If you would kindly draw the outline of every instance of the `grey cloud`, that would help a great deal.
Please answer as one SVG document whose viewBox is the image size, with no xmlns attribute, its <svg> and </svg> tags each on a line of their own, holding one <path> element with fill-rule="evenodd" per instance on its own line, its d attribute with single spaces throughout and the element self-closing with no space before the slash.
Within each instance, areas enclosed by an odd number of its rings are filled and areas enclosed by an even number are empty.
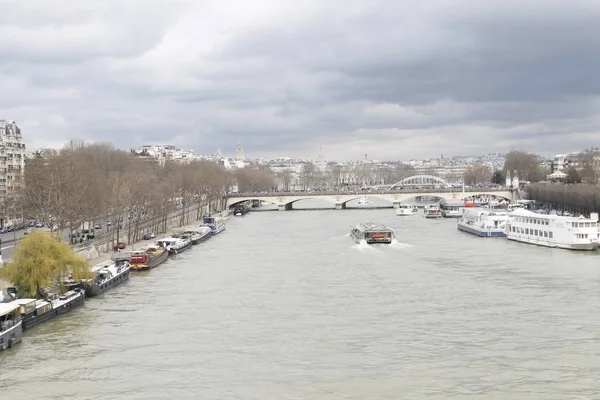
<svg viewBox="0 0 600 400">
<path fill-rule="evenodd" d="M 600 5 L 588 2 L 494 1 L 439 0 L 420 4 L 406 1 L 302 3 L 303 7 L 266 18 L 261 11 L 247 21 L 203 20 L 218 3 L 152 1 L 143 3 L 130 1 L 82 2 L 67 8 L 62 1 L 10 2 L 11 12 L 0 16 L 0 88 L 11 95 L 0 98 L 0 117 L 18 120 L 32 144 L 74 138 L 109 140 L 126 149 L 150 142 L 168 142 L 207 153 L 219 148 L 232 153 L 238 140 L 243 140 L 248 155 L 279 155 L 316 156 L 319 143 L 323 143 L 328 156 L 359 158 L 364 151 L 376 158 L 406 158 L 506 150 L 518 148 L 549 153 L 564 151 L 564 137 L 568 135 L 570 147 L 586 147 L 597 136 L 600 57 L 598 53 Z"/>
</svg>

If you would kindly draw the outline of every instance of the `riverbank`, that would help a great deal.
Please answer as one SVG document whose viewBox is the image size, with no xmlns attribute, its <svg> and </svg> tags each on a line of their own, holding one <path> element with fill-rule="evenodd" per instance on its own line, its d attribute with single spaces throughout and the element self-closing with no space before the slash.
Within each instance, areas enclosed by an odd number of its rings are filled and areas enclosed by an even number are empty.
<svg viewBox="0 0 600 400">
<path fill-rule="evenodd" d="M 108 243 L 98 244 L 91 242 L 84 246 L 80 246 L 76 249 L 77 253 L 87 259 L 92 272 L 96 272 L 112 260 L 117 253 L 112 250 Z M 189 215 L 183 217 L 180 211 L 169 217 L 168 225 L 166 231 L 156 234 L 155 238 L 147 240 L 140 240 L 129 243 L 123 251 L 124 252 L 141 248 L 143 246 L 152 244 L 162 238 L 169 236 L 172 229 L 184 226 L 196 225 L 200 225 L 201 221 L 194 218 L 194 222 L 188 219 Z M 224 210 L 210 215 L 214 217 L 218 216 L 226 220 L 231 216 L 231 210 Z M 0 290 L 12 286 L 10 283 L 0 279 Z M 182 225 L 181 221 L 188 222 Z M 123 239 L 127 236 L 123 234 Z"/>
</svg>

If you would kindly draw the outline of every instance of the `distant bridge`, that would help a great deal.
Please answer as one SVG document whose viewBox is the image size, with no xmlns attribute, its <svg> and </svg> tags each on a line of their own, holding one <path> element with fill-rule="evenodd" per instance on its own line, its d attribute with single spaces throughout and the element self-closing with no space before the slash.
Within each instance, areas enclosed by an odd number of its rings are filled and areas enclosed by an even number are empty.
<svg viewBox="0 0 600 400">
<path fill-rule="evenodd" d="M 440 177 L 431 175 L 415 175 L 403 179 L 400 181 L 390 186 L 390 189 L 397 189 L 409 187 L 414 187 L 433 186 L 446 188 L 450 185 L 446 180 Z"/>
<path fill-rule="evenodd" d="M 473 196 L 493 196 L 499 198 L 503 198 L 512 201 L 517 198 L 517 193 L 515 189 L 509 188 L 465 188 L 464 193 L 460 190 L 449 188 L 439 189 L 415 189 L 371 191 L 359 192 L 338 191 L 322 192 L 276 192 L 254 193 L 235 193 L 229 194 L 227 201 L 227 207 L 246 201 L 253 200 L 259 200 L 266 203 L 276 204 L 280 210 L 293 210 L 293 204 L 301 200 L 314 199 L 318 199 L 327 201 L 333 204 L 336 209 L 345 209 L 347 202 L 364 197 L 369 198 L 375 198 L 391 202 L 394 208 L 398 208 L 401 202 L 420 196 L 428 196 L 448 200 L 461 200 Z"/>
</svg>

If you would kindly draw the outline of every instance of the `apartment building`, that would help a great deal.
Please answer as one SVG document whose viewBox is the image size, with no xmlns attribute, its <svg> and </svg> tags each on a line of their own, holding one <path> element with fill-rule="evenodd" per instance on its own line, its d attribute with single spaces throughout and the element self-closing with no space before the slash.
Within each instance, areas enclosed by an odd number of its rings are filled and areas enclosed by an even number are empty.
<svg viewBox="0 0 600 400">
<path fill-rule="evenodd" d="M 5 226 L 15 224 L 22 222 L 23 215 L 23 211 L 15 197 L 16 190 L 22 186 L 26 151 L 24 142 L 22 144 L 22 137 L 20 129 L 14 121 L 8 122 L 5 120 L 0 120 L 0 208 L 0 226 Z"/>
</svg>

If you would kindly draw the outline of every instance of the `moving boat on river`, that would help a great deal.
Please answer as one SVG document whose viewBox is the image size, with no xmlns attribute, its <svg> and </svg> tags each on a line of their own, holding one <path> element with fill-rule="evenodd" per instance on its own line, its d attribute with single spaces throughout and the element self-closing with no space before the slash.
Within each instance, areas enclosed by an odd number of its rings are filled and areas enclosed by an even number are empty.
<svg viewBox="0 0 600 400">
<path fill-rule="evenodd" d="M 386 225 L 369 221 L 364 221 L 357 224 L 351 231 L 351 236 L 356 243 L 377 244 L 391 244 L 395 237 L 394 229 Z"/>
</svg>

